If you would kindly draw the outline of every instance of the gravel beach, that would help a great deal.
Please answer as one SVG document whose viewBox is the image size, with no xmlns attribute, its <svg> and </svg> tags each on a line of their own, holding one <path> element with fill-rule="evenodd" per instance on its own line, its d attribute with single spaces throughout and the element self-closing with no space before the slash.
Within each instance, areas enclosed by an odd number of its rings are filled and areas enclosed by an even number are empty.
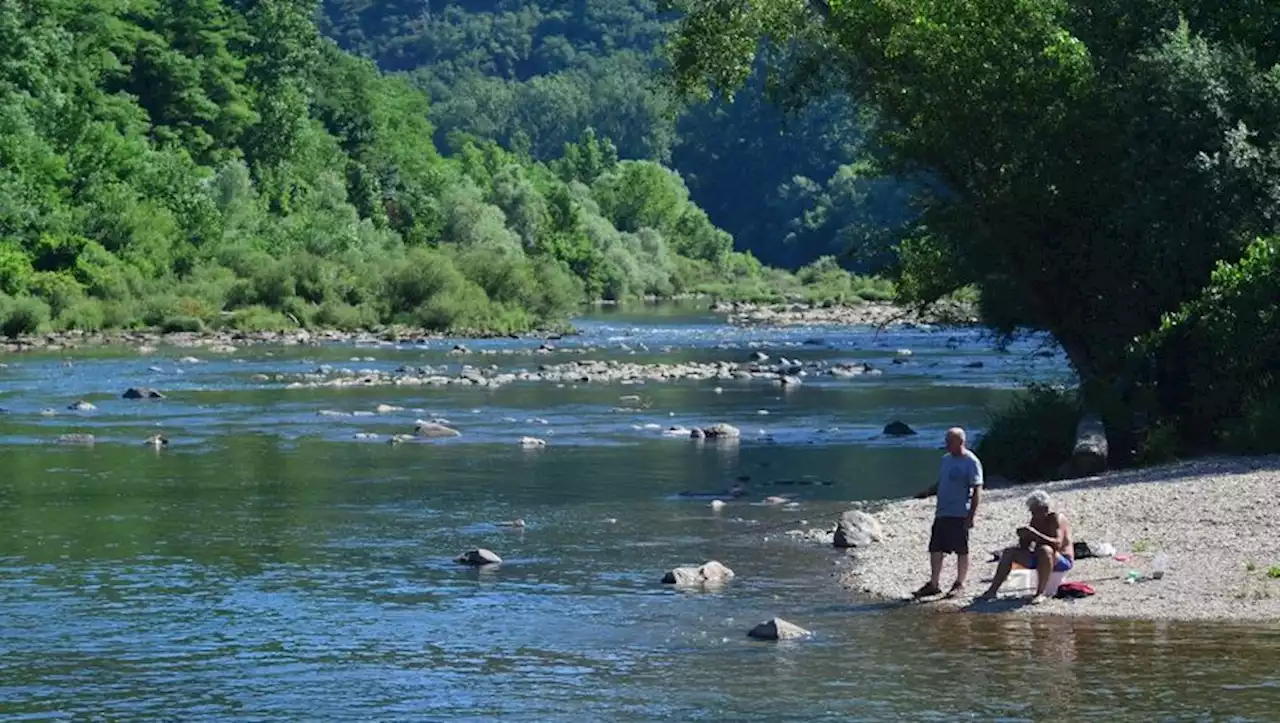
<svg viewBox="0 0 1280 723">
<path fill-rule="evenodd" d="M 1120 554 L 1132 554 L 1125 563 L 1110 557 L 1079 560 L 1066 579 L 1091 584 L 1097 594 L 1085 599 L 1051 600 L 1039 606 L 1027 606 L 1022 595 L 1005 594 L 995 602 L 974 602 L 996 571 L 989 554 L 1015 541 L 1015 529 L 1028 521 L 1024 499 L 1036 486 L 1024 486 L 986 491 L 971 538 L 973 561 L 966 592 L 958 600 L 921 603 L 926 608 L 961 608 L 969 611 L 1165 620 L 1280 621 L 1280 579 L 1268 577 L 1268 569 L 1280 565 L 1280 522 L 1276 518 L 1276 502 L 1280 497 L 1280 457 L 1218 458 L 1038 485 L 1052 495 L 1054 508 L 1065 514 L 1073 526 L 1075 540 L 1093 543 L 1111 542 Z M 929 578 L 927 547 L 935 500 L 897 500 L 874 512 L 886 532 L 883 541 L 857 551 L 856 562 L 841 579 L 846 588 L 884 600 L 901 600 Z M 1169 562 L 1163 579 L 1149 579 L 1155 554 L 1165 552 Z M 955 578 L 954 557 L 947 558 L 941 586 L 946 589 Z M 1143 573 L 1143 579 L 1131 584 L 1124 579 L 1131 570 Z"/>
</svg>

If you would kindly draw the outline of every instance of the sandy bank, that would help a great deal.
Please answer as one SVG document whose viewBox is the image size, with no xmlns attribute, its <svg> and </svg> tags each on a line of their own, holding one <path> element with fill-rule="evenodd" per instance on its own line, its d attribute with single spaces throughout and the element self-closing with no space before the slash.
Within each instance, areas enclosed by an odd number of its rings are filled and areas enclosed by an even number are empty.
<svg viewBox="0 0 1280 723">
<path fill-rule="evenodd" d="M 1129 562 L 1094 558 L 1079 561 L 1067 579 L 1088 582 L 1098 594 L 1080 600 L 1051 600 L 1038 607 L 1026 606 L 1021 598 L 978 604 L 971 599 L 984 590 L 996 567 L 987 561 L 990 552 L 1012 543 L 1015 529 L 1027 521 L 1024 499 L 1031 486 L 988 491 L 970 539 L 974 562 L 966 595 L 961 600 L 926 603 L 929 607 L 961 607 L 977 612 L 1014 611 L 1023 614 L 1070 615 L 1175 620 L 1280 621 L 1280 580 L 1267 577 L 1268 568 L 1280 564 L 1280 522 L 1276 517 L 1276 502 L 1280 497 L 1280 458 L 1213 459 L 1040 485 L 1053 496 L 1055 507 L 1071 519 L 1077 541 L 1113 543 L 1119 551 L 1134 554 Z M 885 540 L 857 553 L 858 560 L 841 580 L 847 588 L 879 598 L 899 600 L 928 579 L 927 543 L 934 506 L 933 499 L 896 501 L 875 512 L 886 533 Z M 1166 552 L 1170 563 L 1164 579 L 1127 584 L 1123 578 L 1130 569 L 1149 574 L 1155 553 Z M 944 589 L 954 580 L 954 558 L 944 568 Z"/>
</svg>

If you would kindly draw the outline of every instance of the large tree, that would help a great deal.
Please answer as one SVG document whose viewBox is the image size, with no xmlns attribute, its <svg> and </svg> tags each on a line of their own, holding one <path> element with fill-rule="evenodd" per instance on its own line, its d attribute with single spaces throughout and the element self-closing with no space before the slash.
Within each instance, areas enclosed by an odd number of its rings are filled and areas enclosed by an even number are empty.
<svg viewBox="0 0 1280 723">
<path fill-rule="evenodd" d="M 927 174 L 938 181 L 916 233 L 899 249 L 903 289 L 915 301 L 927 301 L 970 282 L 982 288 L 986 319 L 1002 331 L 1028 327 L 1049 330 L 1065 348 L 1094 404 L 1118 403 L 1130 344 L 1205 285 L 1217 260 L 1237 258 L 1251 239 L 1276 230 L 1280 205 L 1280 4 L 1259 0 L 1226 3 L 1190 0 L 689 0 L 679 4 L 687 14 L 670 46 L 676 87 L 685 94 L 704 97 L 742 85 L 761 47 L 786 46 L 791 61 L 774 69 L 776 97 L 793 104 L 841 91 L 875 108 L 873 136 L 891 171 Z M 1124 440 L 1129 421 L 1118 404 L 1108 410 L 1110 432 Z"/>
</svg>

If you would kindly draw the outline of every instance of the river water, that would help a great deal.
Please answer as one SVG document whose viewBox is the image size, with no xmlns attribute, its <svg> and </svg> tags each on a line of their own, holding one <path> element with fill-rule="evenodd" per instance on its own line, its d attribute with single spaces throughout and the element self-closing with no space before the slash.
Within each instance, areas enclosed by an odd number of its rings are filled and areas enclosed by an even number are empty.
<svg viewBox="0 0 1280 723">
<path fill-rule="evenodd" d="M 698 720 L 1038 720 L 1100 716 L 1107 720 L 1275 720 L 1280 706 L 1280 629 L 930 613 L 861 601 L 835 586 L 841 556 L 791 539 L 786 529 L 829 523 L 851 501 L 908 495 L 932 481 L 942 430 L 956 423 L 981 431 L 987 407 L 1004 403 L 1018 383 L 1066 378 L 1064 360 L 1030 340 L 999 351 L 978 332 L 953 330 L 733 329 L 697 316 L 612 313 L 582 320 L 583 335 L 557 344 L 600 348 L 588 356 L 496 354 L 483 360 L 515 369 L 574 358 L 745 360 L 754 349 L 786 358 L 870 361 L 885 373 L 847 380 L 817 379 L 787 390 L 758 382 L 616 384 L 299 390 L 254 375 L 307 372 L 322 364 L 357 369 L 460 363 L 445 341 L 419 346 L 249 347 L 228 355 L 168 347 L 147 355 L 128 349 L 8 357 L 0 373 L 0 657 L 0 716 L 5 720 Z M 658 584 L 665 569 L 712 559 L 727 563 L 739 576 L 719 592 L 682 592 Z M 356 433 L 407 433 L 419 417 L 444 417 L 464 433 L 461 438 L 396 446 L 355 439 Z M 814 630 L 811 640 L 779 644 L 749 641 L 744 631 L 775 614 Z M 736 446 L 663 437 L 661 427 L 730 422 L 744 431 Z M 751 495 L 719 512 L 677 493 L 725 488 L 742 478 Z M 454 555 L 477 545 L 498 551 L 505 563 L 476 571 L 452 563 Z M 169 398 L 149 403 L 119 399 L 125 387 L 161 388 Z M 907 439 L 876 438 L 891 419 L 903 419 L 922 433 Z M 537 341 L 469 342 L 472 349 L 530 351 Z M 54 444 L 59 434 L 94 433 L 93 447 Z M 160 452 L 140 443 L 159 429 L 172 439 Z M 793 494 L 798 506 L 762 506 L 763 496 Z M 547 439 L 546 449 L 520 449 L 523 434 Z M 379 403 L 406 407 L 403 413 L 367 415 Z M 97 404 L 96 412 L 65 411 L 79 398 Z M 528 522 L 521 532 L 494 525 L 515 517 Z M 906 364 L 890 364 L 898 348 L 913 351 Z"/>
</svg>

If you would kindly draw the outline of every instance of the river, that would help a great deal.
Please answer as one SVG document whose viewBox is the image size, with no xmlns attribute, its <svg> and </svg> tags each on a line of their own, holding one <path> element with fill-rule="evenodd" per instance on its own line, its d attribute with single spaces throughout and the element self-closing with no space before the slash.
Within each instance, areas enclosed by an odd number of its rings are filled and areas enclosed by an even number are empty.
<svg viewBox="0 0 1280 723">
<path fill-rule="evenodd" d="M 758 382 L 671 382 L 640 385 L 517 383 L 496 388 L 291 389 L 260 376 L 309 371 L 320 365 L 389 370 L 404 364 L 462 364 L 447 340 L 419 346 L 247 347 L 225 355 L 194 349 L 109 349 L 0 358 L 0 651 L 0 715 L 6 720 L 708 720 L 1045 720 L 1053 718 L 1124 720 L 1272 720 L 1280 706 L 1280 629 L 932 613 L 860 601 L 834 584 L 842 556 L 787 537 L 786 529 L 830 523 L 849 501 L 909 495 L 932 481 L 944 428 L 957 423 L 980 432 L 987 411 L 1025 381 L 1065 379 L 1065 361 L 1031 340 L 1000 350 L 976 330 L 732 329 L 705 315 L 613 312 L 583 318 L 581 335 L 556 342 L 561 349 L 595 345 L 593 354 L 493 354 L 482 361 L 516 369 L 573 358 L 736 360 L 758 350 L 786 358 L 869 361 L 884 374 L 780 388 Z M 665 569 L 712 559 L 729 564 L 738 577 L 719 592 L 683 592 L 658 584 Z M 463 432 L 460 438 L 393 446 L 354 435 L 409 432 L 417 418 L 443 417 Z M 814 630 L 813 639 L 779 644 L 750 641 L 744 631 L 775 614 Z M 733 423 L 744 433 L 736 446 L 663 437 L 662 427 Z M 743 478 L 751 495 L 719 512 L 678 492 L 724 489 Z M 499 552 L 503 565 L 476 570 L 456 565 L 452 557 L 476 545 Z M 473 350 L 531 350 L 536 341 L 467 341 Z M 921 435 L 887 440 L 877 435 L 894 418 L 910 423 Z M 160 388 L 167 400 L 121 400 L 125 387 Z M 94 446 L 55 444 L 65 433 L 93 433 Z M 159 429 L 172 441 L 163 451 L 140 443 Z M 797 506 L 765 506 L 760 499 L 794 494 Z M 547 440 L 546 449 L 521 449 L 524 434 Z M 97 405 L 96 412 L 65 411 L 80 398 Z M 493 525 L 516 517 L 528 522 L 523 531 Z M 900 348 L 913 352 L 904 364 L 890 363 Z M 380 403 L 406 411 L 368 415 Z"/>
</svg>

